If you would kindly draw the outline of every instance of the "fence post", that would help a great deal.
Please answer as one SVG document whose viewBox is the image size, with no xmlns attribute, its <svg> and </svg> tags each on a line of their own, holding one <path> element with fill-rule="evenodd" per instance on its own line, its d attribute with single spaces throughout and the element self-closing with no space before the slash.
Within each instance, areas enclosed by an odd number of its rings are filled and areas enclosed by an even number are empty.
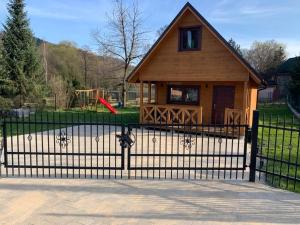
<svg viewBox="0 0 300 225">
<path fill-rule="evenodd" d="M 0 133 L 1 131 L 0 136 L 0 179 L 2 176 L 2 155 L 4 146 L 3 131 L 3 122 L 1 117 L 0 120 Z"/>
<path fill-rule="evenodd" d="M 121 161 L 121 167 L 123 171 L 125 167 L 125 165 L 124 167 L 125 163 L 125 149 L 124 142 L 122 139 L 121 148 L 122 154 L 121 158 L 122 156 Z M 122 125 L 121 130 L 121 136 L 124 137 L 125 133 L 125 127 L 126 126 Z"/>
<path fill-rule="evenodd" d="M 251 153 L 250 170 L 249 181 L 251 182 L 255 182 L 256 170 L 256 163 L 257 153 L 258 145 L 257 147 L 258 139 L 258 131 L 259 115 L 259 111 L 255 110 L 253 113 L 253 117 L 251 133 Z"/>
<path fill-rule="evenodd" d="M 55 105 L 55 112 L 57 109 L 57 97 L 55 93 L 54 97 Z"/>
</svg>

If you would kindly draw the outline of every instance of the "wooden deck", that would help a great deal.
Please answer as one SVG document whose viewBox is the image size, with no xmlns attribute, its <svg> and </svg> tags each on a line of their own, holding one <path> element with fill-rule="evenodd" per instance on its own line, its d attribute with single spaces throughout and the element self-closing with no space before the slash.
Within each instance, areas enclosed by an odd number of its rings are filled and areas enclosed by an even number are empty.
<svg viewBox="0 0 300 225">
<path fill-rule="evenodd" d="M 143 104 L 140 109 L 141 113 L 141 118 L 140 123 L 161 124 L 168 124 L 179 125 L 188 124 L 197 125 L 201 125 L 203 121 L 202 106 L 178 105 L 173 105 L 167 104 L 163 105 L 153 104 Z M 248 108 L 244 119 L 243 110 L 239 109 L 234 109 L 226 108 L 224 116 L 224 125 L 247 124 L 248 120 L 248 113 L 249 109 Z"/>
<path fill-rule="evenodd" d="M 147 127 L 154 129 L 170 130 L 174 130 L 182 132 L 192 133 L 221 136 L 236 137 L 244 135 L 247 122 L 247 115 L 244 120 L 243 115 L 243 111 L 239 109 L 232 109 L 226 108 L 224 118 L 224 124 L 210 124 L 204 125 L 202 118 L 202 106 L 170 105 L 143 104 L 141 108 L 141 123 L 147 125 Z"/>
</svg>

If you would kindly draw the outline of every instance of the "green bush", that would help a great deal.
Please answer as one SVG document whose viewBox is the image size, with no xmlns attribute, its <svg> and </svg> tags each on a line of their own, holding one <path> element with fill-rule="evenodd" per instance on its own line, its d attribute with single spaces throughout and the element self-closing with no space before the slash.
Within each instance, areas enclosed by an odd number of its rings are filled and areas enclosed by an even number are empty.
<svg viewBox="0 0 300 225">
<path fill-rule="evenodd" d="M 13 104 L 12 100 L 7 98 L 1 97 L 0 95 L 0 107 L 1 111 L 4 110 L 8 110 L 12 108 Z"/>
</svg>

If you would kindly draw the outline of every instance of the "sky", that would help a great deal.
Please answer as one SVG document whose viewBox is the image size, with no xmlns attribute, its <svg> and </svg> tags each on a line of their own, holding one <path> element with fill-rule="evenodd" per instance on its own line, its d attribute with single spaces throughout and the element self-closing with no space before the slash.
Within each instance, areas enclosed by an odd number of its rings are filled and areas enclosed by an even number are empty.
<svg viewBox="0 0 300 225">
<path fill-rule="evenodd" d="M 255 40 L 262 41 L 274 39 L 286 45 L 289 57 L 293 57 L 300 54 L 300 31 L 299 27 L 300 17 L 300 0 L 190 0 L 189 2 L 213 25 L 226 40 L 232 38 L 244 48 L 249 48 Z M 71 41 L 77 43 L 78 47 L 88 46 L 92 49 L 96 49 L 96 44 L 92 37 L 92 32 L 97 30 L 105 33 L 107 28 L 107 16 L 112 9 L 113 4 L 113 0 L 25 0 L 26 6 L 26 10 L 30 19 L 32 29 L 36 37 L 41 38 L 53 43 L 58 43 L 65 40 Z M 147 41 L 152 44 L 157 37 L 156 33 L 159 28 L 170 23 L 187 1 L 184 0 L 139 0 L 139 5 L 142 11 L 143 15 L 144 28 L 147 32 Z M 5 23 L 7 15 L 6 5 L 9 0 L 0 0 L 0 24 Z M 126 4 L 130 4 L 133 0 L 124 0 Z"/>
</svg>

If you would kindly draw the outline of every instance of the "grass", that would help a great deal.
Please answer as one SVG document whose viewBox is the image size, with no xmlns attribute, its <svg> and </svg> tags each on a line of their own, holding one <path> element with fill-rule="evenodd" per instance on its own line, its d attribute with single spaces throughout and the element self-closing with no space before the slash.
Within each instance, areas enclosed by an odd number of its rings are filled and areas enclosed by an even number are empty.
<svg viewBox="0 0 300 225">
<path fill-rule="evenodd" d="M 139 119 L 139 112 L 137 107 L 118 109 L 118 113 L 115 115 L 106 110 L 99 112 L 88 110 L 75 109 L 54 111 L 38 111 L 28 117 L 14 118 L 10 117 L 6 118 L 7 124 L 6 128 L 7 130 L 7 135 L 27 134 L 29 133 L 61 128 L 66 127 L 68 123 L 74 122 L 75 123 L 80 122 L 78 123 L 86 122 L 90 123 L 121 124 L 138 123 Z M 43 124 L 39 122 L 48 122 L 48 124 Z M 22 121 L 25 122 L 23 127 Z M 31 122 L 30 124 L 26 122 Z"/>
<path fill-rule="evenodd" d="M 293 115 L 286 105 L 260 105 L 258 108 L 260 112 L 260 125 L 264 125 L 259 128 L 259 135 L 258 139 L 260 152 L 262 156 L 266 157 L 270 160 L 264 162 L 261 169 L 287 177 L 285 178 L 270 174 L 266 174 L 266 182 L 273 186 L 293 191 L 300 192 L 300 183 L 289 178 L 296 178 L 300 179 L 300 168 L 300 164 L 299 134 L 300 132 L 299 120 L 295 119 Z"/>
</svg>

